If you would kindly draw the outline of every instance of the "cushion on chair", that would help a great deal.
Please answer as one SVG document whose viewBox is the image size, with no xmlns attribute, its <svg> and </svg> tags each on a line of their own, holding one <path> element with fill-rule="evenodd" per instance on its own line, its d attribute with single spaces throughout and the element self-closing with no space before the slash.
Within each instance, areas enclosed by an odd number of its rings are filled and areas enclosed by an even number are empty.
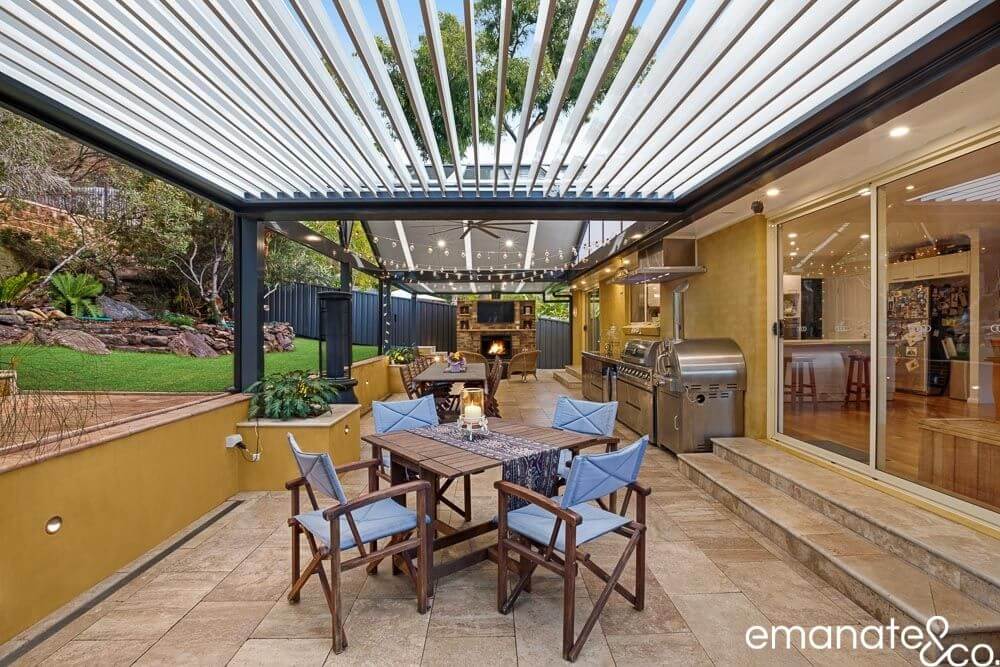
<svg viewBox="0 0 1000 667">
<path fill-rule="evenodd" d="M 355 510 L 351 513 L 355 521 L 361 538 L 364 543 L 390 536 L 397 533 L 414 530 L 417 524 L 415 512 L 404 507 L 391 499 L 383 499 Z M 294 516 L 303 527 L 324 545 L 328 545 L 330 534 L 330 524 L 323 516 L 323 509 Z M 355 546 L 355 541 L 346 517 L 340 516 L 340 549 L 348 549 Z M 429 524 L 431 520 L 427 515 L 426 519 Z"/>
<path fill-rule="evenodd" d="M 543 545 L 548 544 L 556 518 L 552 513 L 538 506 L 531 504 L 507 513 L 507 521 L 510 529 Z M 576 528 L 576 544 L 580 545 L 597 538 L 623 525 L 629 523 L 630 519 L 585 503 L 568 508 L 580 515 L 583 520 Z M 565 524 L 561 524 L 554 548 L 565 552 Z M 562 503 L 562 497 L 554 497 L 557 503 Z"/>
<path fill-rule="evenodd" d="M 413 429 L 437 425 L 439 421 L 433 395 L 428 395 L 417 399 L 402 401 L 389 402 L 373 401 L 372 408 L 374 425 L 377 433 L 388 433 L 396 431 Z"/>
<path fill-rule="evenodd" d="M 560 396 L 557 401 L 552 426 L 559 429 L 573 431 L 578 433 L 603 436 L 611 436 L 614 431 L 618 402 L 614 401 L 603 403 L 572 399 L 566 396 Z"/>
</svg>

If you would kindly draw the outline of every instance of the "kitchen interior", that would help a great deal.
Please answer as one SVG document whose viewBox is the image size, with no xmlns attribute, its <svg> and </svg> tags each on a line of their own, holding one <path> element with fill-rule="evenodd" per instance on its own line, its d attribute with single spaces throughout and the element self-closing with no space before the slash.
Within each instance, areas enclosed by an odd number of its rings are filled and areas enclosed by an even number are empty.
<svg viewBox="0 0 1000 667">
<path fill-rule="evenodd" d="M 621 259 L 616 268 L 604 267 L 606 276 L 598 288 L 585 293 L 587 345 L 581 360 L 583 398 L 595 401 L 618 401 L 618 421 L 638 433 L 648 433 L 653 444 L 677 453 L 709 450 L 711 438 L 744 434 L 744 394 L 746 387 L 746 364 L 740 347 L 730 338 L 686 339 L 684 329 L 685 295 L 692 280 L 708 271 L 697 262 L 697 241 L 668 238 Z M 664 309 L 669 310 L 669 325 L 662 324 Z"/>
</svg>

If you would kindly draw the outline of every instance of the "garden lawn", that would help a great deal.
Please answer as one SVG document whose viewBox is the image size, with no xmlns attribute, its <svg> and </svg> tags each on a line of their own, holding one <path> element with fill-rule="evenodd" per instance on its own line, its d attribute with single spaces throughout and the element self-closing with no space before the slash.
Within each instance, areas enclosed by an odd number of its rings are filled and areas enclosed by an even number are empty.
<svg viewBox="0 0 1000 667">
<path fill-rule="evenodd" d="M 233 355 L 209 359 L 201 359 L 164 354 L 115 351 L 106 356 L 88 355 L 65 348 L 17 345 L 0 346 L 0 367 L 5 367 L 15 357 L 18 374 L 18 386 L 27 390 L 158 392 L 222 392 L 233 386 Z M 265 354 L 265 372 L 269 374 L 294 370 L 316 370 L 318 366 L 318 340 L 295 338 L 295 351 Z M 377 355 L 377 347 L 354 345 L 353 361 L 360 361 Z"/>
</svg>

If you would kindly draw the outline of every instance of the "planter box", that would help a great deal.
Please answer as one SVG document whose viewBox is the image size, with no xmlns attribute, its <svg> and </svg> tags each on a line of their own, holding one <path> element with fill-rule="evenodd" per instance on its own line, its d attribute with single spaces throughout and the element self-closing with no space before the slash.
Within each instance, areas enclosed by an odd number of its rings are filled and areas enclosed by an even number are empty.
<svg viewBox="0 0 1000 667">
<path fill-rule="evenodd" d="M 16 395 L 18 393 L 17 378 L 17 372 L 14 370 L 0 370 L 0 397 Z"/>
<path fill-rule="evenodd" d="M 403 384 L 401 373 L 401 368 L 406 365 L 401 364 L 389 364 L 389 390 L 390 394 L 396 394 L 405 393 L 405 388 Z"/>
<path fill-rule="evenodd" d="M 238 433 L 242 436 L 249 452 L 255 452 L 259 441 L 262 456 L 258 462 L 247 461 L 238 451 L 240 489 L 245 490 L 264 490 L 281 491 L 285 489 L 285 483 L 301 475 L 288 446 L 286 434 L 291 432 L 303 451 L 317 453 L 328 452 L 336 465 L 360 460 L 360 405 L 337 404 L 332 406 L 329 413 L 310 419 L 282 421 L 269 419 L 243 421 L 237 424 Z"/>
</svg>

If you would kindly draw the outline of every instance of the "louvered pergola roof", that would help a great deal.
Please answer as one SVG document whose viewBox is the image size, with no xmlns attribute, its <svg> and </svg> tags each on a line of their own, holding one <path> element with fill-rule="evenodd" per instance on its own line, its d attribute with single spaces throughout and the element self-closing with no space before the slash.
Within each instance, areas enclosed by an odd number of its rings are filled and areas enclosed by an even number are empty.
<svg viewBox="0 0 1000 667">
<path fill-rule="evenodd" d="M 120 154 L 235 209 L 264 202 L 311 201 L 392 201 L 398 204 L 442 198 L 478 205 L 496 201 L 525 205 L 523 217 L 569 217 L 563 211 L 616 210 L 623 217 L 668 217 L 720 176 L 891 65 L 990 5 L 976 0 L 805 0 L 794 2 L 747 0 L 617 0 L 609 4 L 610 17 L 574 104 L 567 94 L 595 15 L 596 2 L 578 1 L 561 62 L 555 64 L 550 106 L 540 127 L 528 134 L 557 0 L 540 0 L 537 25 L 523 55 L 529 63 L 523 100 L 508 99 L 501 84 L 491 113 L 498 130 L 505 120 L 517 128 L 509 164 L 500 165 L 500 152 L 478 142 L 478 127 L 468 154 L 448 165 L 441 149 L 459 155 L 454 104 L 466 104 L 477 115 L 480 85 L 472 0 L 446 3 L 462 8 L 466 41 L 466 72 L 447 72 L 436 0 L 377 0 L 377 14 L 358 0 L 214 0 L 13 0 L 0 4 L 0 50 L 6 103 L 71 128 L 81 138 L 116 143 Z M 417 36 L 427 40 L 435 81 L 418 78 L 411 46 Z M 391 45 L 406 91 L 398 96 L 375 40 L 381 34 Z M 456 77 L 468 77 L 469 99 L 454 100 L 448 84 Z M 500 0 L 500 34 L 509 35 L 513 0 Z M 432 119 L 425 96 L 434 89 L 444 114 Z M 507 73 L 508 49 L 499 49 L 501 77 Z M 443 146 L 434 138 L 434 121 L 443 124 Z M 415 128 L 404 117 L 403 105 L 414 109 Z M 411 21 L 414 7 L 419 7 L 420 25 Z"/>
</svg>

